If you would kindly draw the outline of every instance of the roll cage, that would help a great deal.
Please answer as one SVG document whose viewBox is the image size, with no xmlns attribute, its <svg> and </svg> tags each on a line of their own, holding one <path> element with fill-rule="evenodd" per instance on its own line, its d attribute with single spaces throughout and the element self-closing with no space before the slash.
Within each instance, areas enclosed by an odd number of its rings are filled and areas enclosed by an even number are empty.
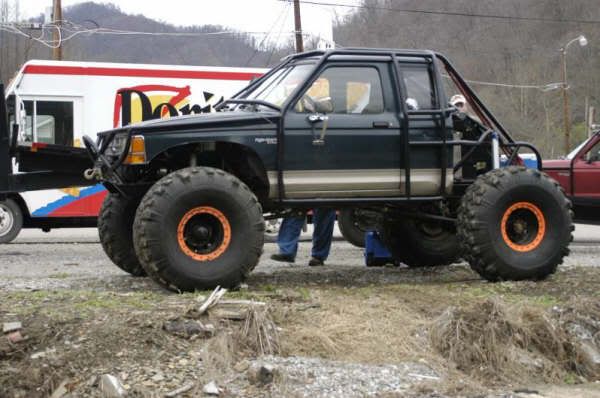
<svg viewBox="0 0 600 398">
<path fill-rule="evenodd" d="M 411 147 L 418 146 L 426 146 L 439 147 L 442 166 L 447 164 L 448 149 L 457 145 L 473 147 L 455 164 L 454 171 L 456 171 L 466 163 L 477 147 L 490 144 L 487 138 L 498 137 L 500 149 L 508 156 L 508 164 L 519 162 L 518 153 L 521 148 L 525 147 L 533 151 L 538 161 L 538 168 L 542 170 L 542 157 L 531 143 L 516 141 L 481 100 L 444 55 L 433 51 L 419 50 L 344 48 L 324 51 L 318 50 L 287 56 L 274 68 L 235 94 L 229 102 L 234 103 L 244 103 L 244 99 L 259 85 L 282 68 L 303 60 L 314 60 L 315 66 L 303 84 L 299 84 L 280 107 L 280 113 L 284 115 L 296 103 L 306 87 L 314 80 L 324 64 L 331 58 L 337 56 L 357 57 L 363 61 L 365 56 L 372 57 L 384 57 L 394 63 L 393 75 L 394 83 L 401 90 L 394 90 L 396 103 L 400 105 L 401 109 L 397 109 L 403 138 L 403 164 L 405 176 L 406 193 L 404 197 L 396 198 L 381 198 L 363 199 L 359 201 L 388 202 L 414 200 L 427 200 L 444 199 L 447 195 L 445 191 L 446 167 L 441 167 L 441 179 L 440 190 L 437 196 L 415 197 L 411 195 L 410 185 L 411 169 L 410 165 Z M 446 140 L 446 118 L 457 110 L 453 107 L 444 107 L 446 100 L 443 90 L 442 74 L 436 65 L 436 61 L 442 64 L 449 77 L 471 105 L 474 111 L 488 130 L 477 140 Z M 408 58 L 415 62 L 426 61 L 431 75 L 435 81 L 433 86 L 440 109 L 428 110 L 409 110 L 402 95 L 407 92 L 404 84 L 403 73 L 399 63 L 400 58 L 403 62 Z M 300 205 L 312 202 L 323 204 L 327 202 L 332 204 L 354 202 L 354 199 L 311 199 L 293 200 L 285 199 L 285 188 L 283 179 L 285 128 L 283 116 L 278 126 L 277 171 L 279 202 L 283 204 Z M 407 116 L 408 114 L 415 115 L 426 115 L 438 120 L 440 136 L 438 141 L 411 141 L 408 132 L 409 128 Z"/>
</svg>

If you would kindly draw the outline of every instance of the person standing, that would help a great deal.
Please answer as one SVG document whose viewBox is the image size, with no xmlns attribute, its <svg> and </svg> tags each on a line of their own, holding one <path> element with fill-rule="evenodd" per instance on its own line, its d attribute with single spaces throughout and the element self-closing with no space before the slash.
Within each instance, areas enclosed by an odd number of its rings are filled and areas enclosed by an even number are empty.
<svg viewBox="0 0 600 398">
<path fill-rule="evenodd" d="M 313 209 L 313 223 L 314 227 L 312 239 L 311 259 L 308 264 L 310 266 L 322 266 L 329 255 L 331 246 L 336 212 L 334 209 L 321 208 Z M 294 216 L 284 218 L 279 231 L 277 241 L 279 248 L 279 253 L 271 255 L 271 260 L 294 263 L 297 252 L 300 234 L 305 221 L 305 216 Z"/>
</svg>

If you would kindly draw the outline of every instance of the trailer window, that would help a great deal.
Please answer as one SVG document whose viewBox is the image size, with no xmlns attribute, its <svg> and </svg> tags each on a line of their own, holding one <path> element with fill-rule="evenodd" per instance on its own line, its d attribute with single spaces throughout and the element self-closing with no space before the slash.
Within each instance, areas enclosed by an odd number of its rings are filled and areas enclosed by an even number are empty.
<svg viewBox="0 0 600 398">
<path fill-rule="evenodd" d="M 23 140 L 68 146 L 73 146 L 73 103 L 69 101 L 24 101 L 26 115 Z"/>
</svg>

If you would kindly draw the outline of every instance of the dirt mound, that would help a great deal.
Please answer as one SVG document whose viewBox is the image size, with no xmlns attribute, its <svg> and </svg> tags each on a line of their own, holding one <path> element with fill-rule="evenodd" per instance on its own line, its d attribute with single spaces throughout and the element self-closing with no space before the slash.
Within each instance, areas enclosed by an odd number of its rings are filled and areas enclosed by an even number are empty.
<svg viewBox="0 0 600 398">
<path fill-rule="evenodd" d="M 488 299 L 461 308 L 451 307 L 433 322 L 430 332 L 431 345 L 444 357 L 454 363 L 457 369 L 482 380 L 498 383 L 537 381 L 554 382 L 566 380 L 571 376 L 596 380 L 600 375 L 600 304 L 596 301 L 574 301 L 561 308 L 544 309 L 532 306 L 508 305 L 498 299 Z"/>
</svg>

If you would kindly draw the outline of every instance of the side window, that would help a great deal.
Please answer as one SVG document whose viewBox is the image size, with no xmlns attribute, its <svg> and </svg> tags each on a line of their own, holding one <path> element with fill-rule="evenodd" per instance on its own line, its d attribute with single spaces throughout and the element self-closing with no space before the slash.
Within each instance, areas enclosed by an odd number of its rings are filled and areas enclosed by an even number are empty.
<svg viewBox="0 0 600 398">
<path fill-rule="evenodd" d="M 305 93 L 296 106 L 295 111 L 303 113 L 312 113 L 317 111 L 328 110 L 321 113 L 348 114 L 375 114 L 384 112 L 384 104 L 381 81 L 378 70 L 371 67 L 333 67 L 325 70 Z"/>
<path fill-rule="evenodd" d="M 402 69 L 404 81 L 407 90 L 406 97 L 406 102 L 409 110 L 428 110 L 438 108 L 434 89 L 433 88 L 432 79 L 427 66 L 413 65 L 405 65 Z"/>
<path fill-rule="evenodd" d="M 584 158 L 588 161 L 591 162 L 595 162 L 600 161 L 600 142 L 598 142 L 587 152 Z"/>
<path fill-rule="evenodd" d="M 69 146 L 73 146 L 73 103 L 68 101 L 24 101 L 26 115 L 23 140 L 28 141 L 32 141 Z"/>
</svg>

